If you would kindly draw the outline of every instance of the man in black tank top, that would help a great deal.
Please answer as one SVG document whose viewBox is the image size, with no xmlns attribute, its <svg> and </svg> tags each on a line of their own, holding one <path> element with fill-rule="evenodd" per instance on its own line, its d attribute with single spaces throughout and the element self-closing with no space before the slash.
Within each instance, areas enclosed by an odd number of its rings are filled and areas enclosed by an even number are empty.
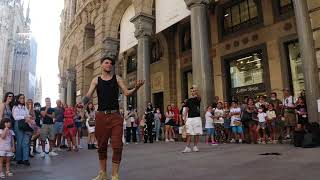
<svg viewBox="0 0 320 180">
<path fill-rule="evenodd" d="M 119 110 L 118 96 L 120 87 L 123 92 L 124 96 L 129 96 L 135 93 L 145 82 L 141 80 L 137 81 L 134 89 L 128 90 L 122 78 L 116 75 L 112 75 L 112 68 L 114 64 L 115 58 L 112 54 L 108 54 L 101 58 L 102 75 L 93 79 L 90 86 L 89 90 L 87 94 L 83 99 L 83 103 L 87 105 L 95 90 L 97 90 L 98 102 L 98 111 L 96 114 L 96 126 L 95 133 L 99 148 L 98 148 L 100 171 L 97 177 L 92 180 L 106 180 L 107 178 L 106 168 L 107 152 L 108 141 L 112 136 L 112 147 L 113 151 L 112 164 L 112 180 L 119 180 L 119 169 L 122 153 L 122 149 L 123 145 L 122 141 L 123 129 L 123 119 L 120 115 Z"/>
</svg>

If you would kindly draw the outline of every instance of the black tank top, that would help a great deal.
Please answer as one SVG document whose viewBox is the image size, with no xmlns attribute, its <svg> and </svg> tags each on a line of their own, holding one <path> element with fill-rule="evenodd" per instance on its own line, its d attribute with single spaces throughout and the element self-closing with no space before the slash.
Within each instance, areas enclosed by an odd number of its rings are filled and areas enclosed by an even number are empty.
<svg viewBox="0 0 320 180">
<path fill-rule="evenodd" d="M 118 110 L 119 108 L 118 96 L 119 94 L 119 87 L 117 82 L 116 75 L 114 75 L 111 80 L 106 81 L 104 80 L 100 77 L 98 77 L 97 93 L 98 99 L 98 111 L 114 110 Z"/>
</svg>

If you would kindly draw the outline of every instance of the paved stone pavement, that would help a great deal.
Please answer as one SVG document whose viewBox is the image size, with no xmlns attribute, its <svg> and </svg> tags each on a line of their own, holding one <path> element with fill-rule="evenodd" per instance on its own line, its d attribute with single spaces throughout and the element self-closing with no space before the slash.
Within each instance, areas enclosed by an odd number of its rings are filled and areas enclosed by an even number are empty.
<svg viewBox="0 0 320 180">
<path fill-rule="evenodd" d="M 200 146 L 200 152 L 196 153 L 182 154 L 181 151 L 184 147 L 183 143 L 157 143 L 153 144 L 131 144 L 124 147 L 123 159 L 121 167 L 121 180 L 212 180 L 214 179 L 221 180 L 317 180 L 320 176 L 320 148 L 307 149 L 295 148 L 289 145 L 242 145 L 232 144 L 213 146 L 202 144 Z M 60 152 L 59 156 L 51 158 L 47 156 L 44 160 L 39 157 L 32 159 L 31 163 L 31 167 L 13 165 L 15 176 L 11 178 L 6 178 L 9 180 L 90 180 L 95 176 L 98 171 L 97 156 L 96 152 L 83 149 L 77 153 L 67 152 Z M 269 152 L 277 152 L 282 154 L 279 156 L 263 156 L 258 154 Z M 108 167 L 110 173 L 110 157 Z"/>
</svg>

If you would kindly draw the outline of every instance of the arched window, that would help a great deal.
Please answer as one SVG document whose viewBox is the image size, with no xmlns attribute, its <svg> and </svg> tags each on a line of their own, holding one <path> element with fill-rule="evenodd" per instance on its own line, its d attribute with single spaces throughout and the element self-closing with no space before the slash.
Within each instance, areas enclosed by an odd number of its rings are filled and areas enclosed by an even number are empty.
<svg viewBox="0 0 320 180">
<path fill-rule="evenodd" d="M 95 26 L 91 24 L 87 24 L 89 25 L 86 25 L 85 29 L 84 40 L 84 49 L 87 50 L 95 44 Z"/>
</svg>

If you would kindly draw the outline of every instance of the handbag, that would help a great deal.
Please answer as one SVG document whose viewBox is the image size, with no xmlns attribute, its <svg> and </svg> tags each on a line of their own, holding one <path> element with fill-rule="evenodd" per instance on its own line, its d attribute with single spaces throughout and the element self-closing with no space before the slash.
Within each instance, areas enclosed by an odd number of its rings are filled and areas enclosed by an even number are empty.
<svg viewBox="0 0 320 180">
<path fill-rule="evenodd" d="M 33 130 L 29 125 L 29 124 L 25 122 L 25 119 L 20 120 L 18 122 L 18 126 L 21 131 L 30 132 L 34 131 Z"/>
</svg>

